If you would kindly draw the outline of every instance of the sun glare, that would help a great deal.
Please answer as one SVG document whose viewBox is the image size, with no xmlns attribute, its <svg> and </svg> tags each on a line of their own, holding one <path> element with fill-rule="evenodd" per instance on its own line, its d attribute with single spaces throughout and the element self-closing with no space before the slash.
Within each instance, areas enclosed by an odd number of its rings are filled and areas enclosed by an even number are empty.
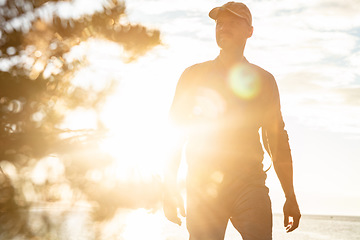
<svg viewBox="0 0 360 240">
<path fill-rule="evenodd" d="M 98 183 L 111 182 L 114 187 L 118 184 L 137 184 L 158 182 L 163 178 L 164 168 L 169 158 L 169 154 L 177 139 L 177 130 L 168 122 L 168 113 L 172 98 L 172 92 L 175 88 L 177 77 L 173 76 L 174 69 L 156 70 L 162 65 L 154 59 L 158 56 L 150 55 L 148 58 L 144 57 L 140 63 L 122 64 L 118 55 L 113 49 L 102 47 L 102 42 L 99 42 L 95 49 L 89 47 L 86 56 L 90 55 L 89 65 L 84 68 L 76 74 L 73 80 L 74 85 L 86 89 L 100 90 L 109 85 L 99 83 L 105 81 L 109 78 L 118 81 L 101 107 L 95 110 L 76 109 L 68 114 L 62 127 L 72 130 L 88 129 L 96 131 L 100 121 L 107 130 L 104 138 L 97 140 L 102 153 L 110 155 L 113 162 L 103 168 L 93 169 L 87 172 L 85 178 Z M 120 223 L 124 226 L 121 231 L 125 239 L 164 239 L 164 224 L 165 218 L 162 212 L 150 213 L 143 209 L 131 210 L 125 222 Z M 179 179 L 184 180 L 186 175 L 186 165 L 183 160 L 179 170 Z M 174 82 L 167 81 L 172 78 Z"/>
<path fill-rule="evenodd" d="M 162 98 L 157 86 L 152 89 L 140 90 L 136 85 L 137 84 L 120 87 L 121 90 L 109 98 L 101 114 L 101 119 L 109 130 L 109 137 L 102 142 L 101 148 L 116 159 L 114 167 L 117 173 L 117 178 L 123 180 L 132 179 L 138 179 L 145 180 L 157 176 L 162 176 L 163 170 L 168 153 L 172 146 L 174 139 L 173 129 L 169 124 L 167 120 L 167 109 L 166 105 L 152 104 L 152 102 L 161 102 L 158 98 Z"/>
<path fill-rule="evenodd" d="M 121 64 L 121 53 L 120 49 L 108 46 L 107 42 L 97 41 L 91 41 L 81 46 L 77 51 L 73 51 L 73 58 L 83 54 L 88 56 L 90 64 L 77 72 L 72 82 L 75 86 L 87 89 L 100 90 L 107 86 L 107 80 L 116 79 L 119 83 L 116 88 L 106 100 L 99 113 L 82 109 L 78 109 L 68 114 L 62 127 L 73 130 L 88 129 L 96 129 L 99 119 L 108 131 L 107 137 L 100 142 L 100 149 L 111 155 L 115 161 L 112 167 L 113 177 L 120 181 L 145 180 L 157 176 L 162 176 L 167 155 L 174 141 L 174 129 L 168 124 L 168 113 L 171 97 L 169 85 L 159 87 L 163 82 L 157 79 L 164 79 L 154 74 L 154 56 L 145 57 L 141 63 Z"/>
</svg>

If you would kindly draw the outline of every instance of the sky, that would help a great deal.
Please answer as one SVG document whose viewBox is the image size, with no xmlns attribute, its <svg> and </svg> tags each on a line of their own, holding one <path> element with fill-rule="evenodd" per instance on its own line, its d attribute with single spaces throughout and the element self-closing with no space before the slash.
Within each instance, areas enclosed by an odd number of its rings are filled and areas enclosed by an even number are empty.
<svg viewBox="0 0 360 240">
<path fill-rule="evenodd" d="M 360 113 L 360 2 L 356 0 L 292 0 L 249 0 L 244 2 L 250 9 L 253 16 L 254 35 L 247 42 L 245 55 L 248 60 L 273 74 L 279 87 L 283 116 L 289 136 L 294 168 L 294 186 L 302 214 L 349 215 L 360 216 Z M 218 55 L 219 49 L 215 41 L 215 22 L 208 17 L 208 11 L 227 2 L 223 0 L 128 0 L 126 4 L 127 19 L 122 20 L 160 30 L 162 43 L 136 61 L 125 65 L 120 57 L 124 54 L 120 46 L 108 42 L 90 41 L 74 50 L 82 49 L 88 55 L 89 67 L 77 75 L 74 81 L 78 84 L 88 84 L 90 80 L 101 89 L 100 78 L 115 78 L 120 80 L 120 87 L 104 107 L 102 119 L 108 127 L 113 129 L 113 138 L 104 143 L 104 147 L 119 157 L 143 164 L 145 171 L 160 172 L 160 168 L 153 169 L 149 164 L 145 164 L 144 159 L 163 159 L 167 133 L 160 131 L 166 123 L 168 111 L 172 100 L 177 81 L 184 69 L 193 64 L 213 59 Z M 268 173 L 267 185 L 270 189 L 270 194 L 274 212 L 281 213 L 284 199 L 280 184 L 272 167 Z M 68 119 L 67 127 L 72 124 L 89 127 L 96 126 L 96 118 L 91 118 L 92 112 L 82 112 L 72 118 L 81 119 L 80 115 L 85 116 L 86 121 L 75 121 Z M 89 4 L 84 0 L 76 0 L 84 14 L 100 6 L 98 0 Z M 264 161 L 265 168 L 271 164 L 267 155 Z M 67 13 L 66 9 L 59 8 L 59 12 Z M 142 151 L 138 150 L 141 145 Z"/>
<path fill-rule="evenodd" d="M 264 68 L 275 76 L 279 87 L 283 115 L 290 140 L 294 165 L 294 181 L 295 189 L 302 212 L 308 214 L 360 215 L 360 142 L 360 2 L 356 0 L 337 1 L 333 0 L 292 1 L 280 0 L 258 0 L 256 1 L 243 1 L 251 10 L 253 17 L 254 34 L 248 41 L 245 51 L 245 55 L 249 61 Z M 163 92 L 165 99 L 173 93 L 175 84 L 183 70 L 190 65 L 215 58 L 219 52 L 215 39 L 215 23 L 207 16 L 210 10 L 227 2 L 222 0 L 174 0 L 170 2 L 165 0 L 132 0 L 126 2 L 128 18 L 132 23 L 141 23 L 148 27 L 160 29 L 163 44 L 150 52 L 133 65 L 142 66 L 149 78 L 157 79 L 156 83 Z M 282 191 L 273 169 L 268 172 L 268 183 L 274 211 L 281 212 L 283 201 Z"/>
</svg>

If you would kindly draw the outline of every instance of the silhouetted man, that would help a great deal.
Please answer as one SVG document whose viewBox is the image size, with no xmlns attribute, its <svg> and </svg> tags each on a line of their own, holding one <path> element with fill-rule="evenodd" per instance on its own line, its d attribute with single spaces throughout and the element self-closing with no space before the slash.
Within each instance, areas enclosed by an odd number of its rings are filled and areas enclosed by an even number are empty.
<svg viewBox="0 0 360 240">
<path fill-rule="evenodd" d="M 173 155 L 165 176 L 166 190 L 164 201 L 164 211 L 167 218 L 174 223 L 181 224 L 178 211 L 185 217 L 184 204 L 176 186 L 177 173 L 184 143 L 188 167 L 187 184 L 187 205 L 186 222 L 191 240 L 223 240 L 228 221 L 229 219 L 245 240 L 265 240 L 272 239 L 272 217 L 271 204 L 268 193 L 268 189 L 265 185 L 266 173 L 263 169 L 262 161 L 264 152 L 260 140 L 259 130 L 261 129 L 263 144 L 272 159 L 275 170 L 280 181 L 286 197 L 284 208 L 284 225 L 289 233 L 297 228 L 301 217 L 293 186 L 293 174 L 291 153 L 280 108 L 278 88 L 274 78 L 270 73 L 247 61 L 243 54 L 247 39 L 252 36 L 253 30 L 251 13 L 244 3 L 230 2 L 211 10 L 209 16 L 216 21 L 216 40 L 221 52 L 216 59 L 191 66 L 184 71 L 178 83 L 170 113 L 171 120 L 181 131 L 181 139 Z"/>
</svg>

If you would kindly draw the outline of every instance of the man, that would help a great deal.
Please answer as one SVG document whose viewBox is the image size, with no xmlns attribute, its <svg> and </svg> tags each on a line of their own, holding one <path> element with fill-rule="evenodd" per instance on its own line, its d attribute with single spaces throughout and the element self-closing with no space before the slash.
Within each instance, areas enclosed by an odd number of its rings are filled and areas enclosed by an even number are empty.
<svg viewBox="0 0 360 240">
<path fill-rule="evenodd" d="M 251 13 L 245 4 L 237 2 L 230 2 L 211 10 L 209 16 L 216 21 L 216 40 L 221 52 L 215 60 L 193 65 L 185 70 L 179 80 L 170 112 L 170 118 L 182 133 L 179 143 L 174 151 L 165 175 L 166 190 L 164 200 L 164 213 L 169 220 L 180 225 L 181 221 L 178 212 L 185 217 L 184 203 L 176 187 L 177 173 L 184 143 L 188 167 L 187 184 L 187 205 L 186 222 L 191 240 L 223 240 L 226 228 L 229 219 L 245 240 L 265 240 L 272 239 L 272 213 L 268 190 L 265 185 L 266 173 L 263 169 L 262 161 L 264 152 L 260 141 L 259 130 L 261 129 L 263 144 L 272 159 L 274 167 L 285 194 L 286 200 L 284 207 L 284 222 L 287 232 L 291 232 L 298 227 L 301 216 L 293 188 L 292 158 L 281 112 L 278 89 L 274 78 L 271 74 L 259 67 L 248 62 L 244 56 L 244 50 L 247 39 L 252 36 L 253 30 Z"/>
</svg>

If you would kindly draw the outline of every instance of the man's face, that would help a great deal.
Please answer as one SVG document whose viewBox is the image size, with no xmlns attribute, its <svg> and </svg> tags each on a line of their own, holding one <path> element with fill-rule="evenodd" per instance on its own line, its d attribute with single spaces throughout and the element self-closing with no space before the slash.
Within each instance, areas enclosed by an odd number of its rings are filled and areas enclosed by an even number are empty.
<svg viewBox="0 0 360 240">
<path fill-rule="evenodd" d="M 238 48 L 244 48 L 247 38 L 251 37 L 253 31 L 253 27 L 248 24 L 245 19 L 239 17 L 226 11 L 220 13 L 216 21 L 216 40 L 219 47 L 224 50 L 234 50 Z"/>
</svg>

